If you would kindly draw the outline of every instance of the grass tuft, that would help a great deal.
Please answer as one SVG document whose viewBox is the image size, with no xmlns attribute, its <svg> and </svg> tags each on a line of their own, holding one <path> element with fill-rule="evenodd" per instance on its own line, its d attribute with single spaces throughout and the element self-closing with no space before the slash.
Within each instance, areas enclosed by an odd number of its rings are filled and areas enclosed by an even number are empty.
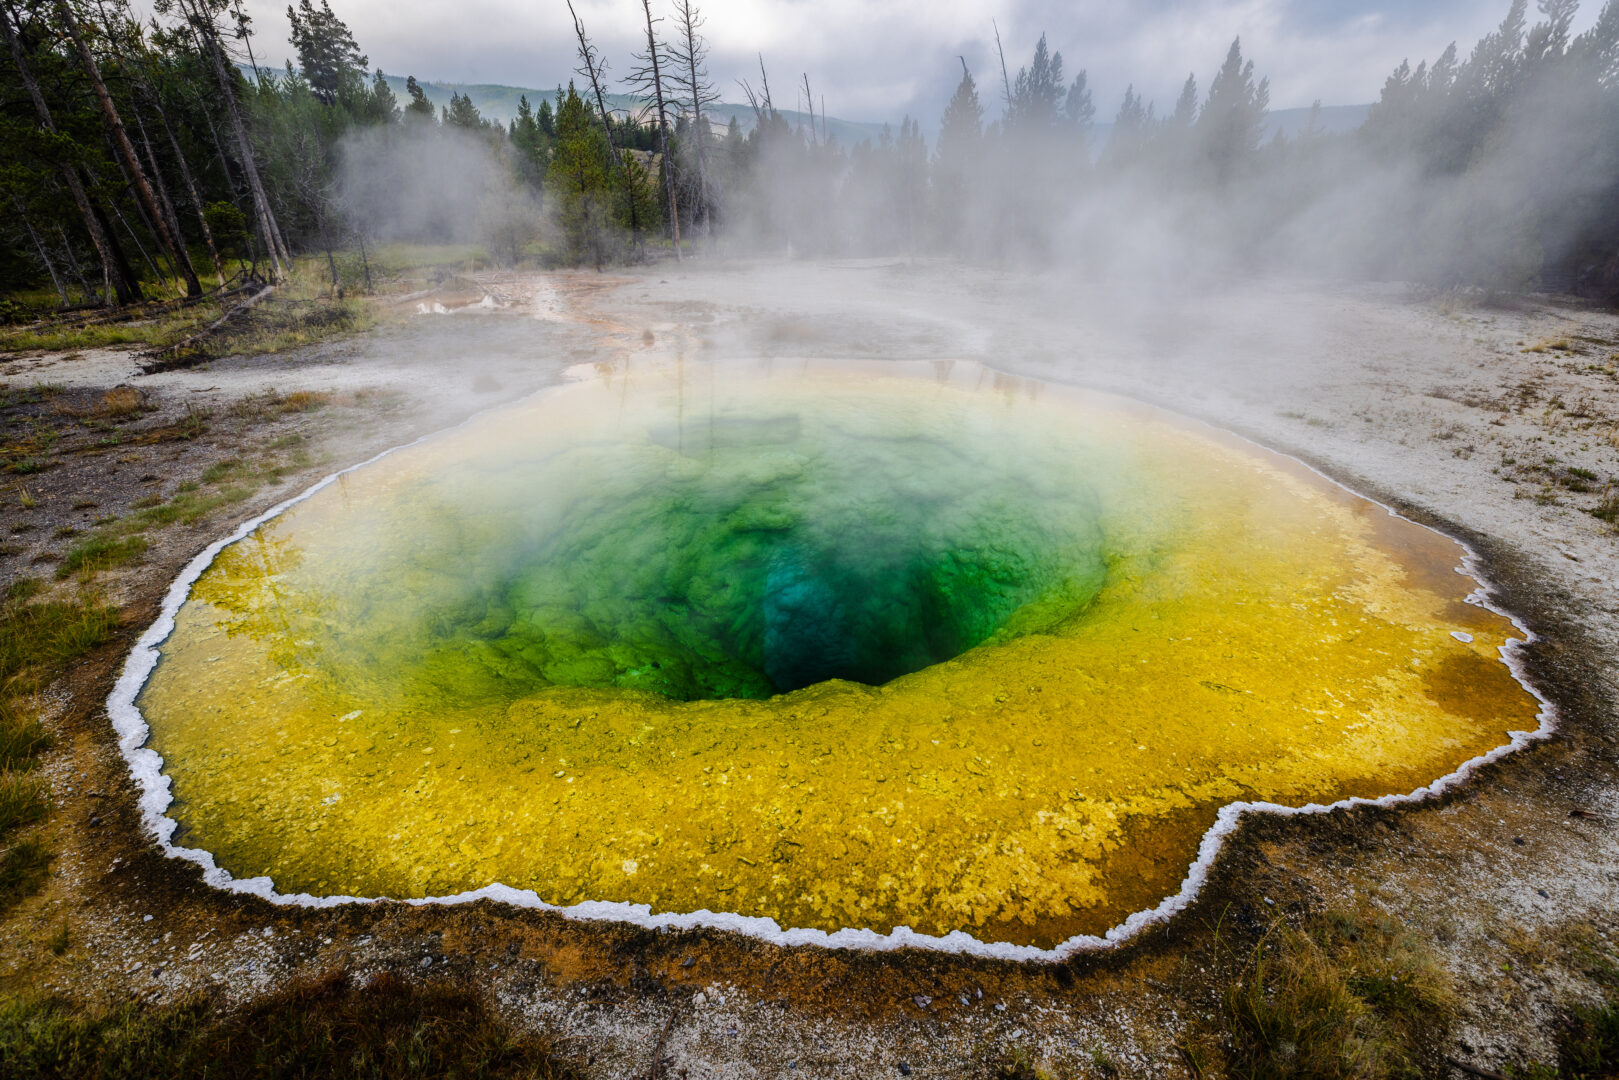
<svg viewBox="0 0 1619 1080">
<path fill-rule="evenodd" d="M 111 419 L 129 417 L 139 414 L 143 409 L 145 398 L 141 391 L 131 387 L 120 386 L 106 392 L 103 397 L 98 415 Z"/>
<path fill-rule="evenodd" d="M 87 578 L 100 571 L 130 564 L 139 561 L 148 547 L 147 538 L 139 534 L 118 536 L 105 532 L 97 532 L 71 547 L 56 571 L 57 578 L 65 578 L 75 573 Z"/>
<path fill-rule="evenodd" d="M 1277 924 L 1254 948 L 1240 974 L 1222 994 L 1221 1029 L 1204 1033 L 1182 1049 L 1195 1071 L 1264 1080 L 1390 1080 L 1421 1077 L 1444 1033 L 1454 1004 L 1449 980 L 1420 939 L 1399 922 L 1380 913 L 1334 911 L 1311 919 L 1300 928 Z M 1224 1068 L 1212 1068 L 1215 1058 Z"/>
</svg>

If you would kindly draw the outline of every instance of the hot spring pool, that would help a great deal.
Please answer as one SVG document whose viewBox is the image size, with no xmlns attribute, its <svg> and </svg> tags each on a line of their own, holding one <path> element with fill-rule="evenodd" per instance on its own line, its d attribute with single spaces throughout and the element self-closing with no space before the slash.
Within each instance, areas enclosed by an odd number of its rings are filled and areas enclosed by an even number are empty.
<svg viewBox="0 0 1619 1080">
<path fill-rule="evenodd" d="M 241 880 L 267 877 L 281 895 L 440 898 L 499 882 L 556 905 L 643 905 L 652 913 L 722 912 L 773 919 L 781 928 L 911 930 L 1044 948 L 1105 929 L 1175 893 L 1221 808 L 1237 800 L 1297 805 L 1412 791 L 1537 725 L 1538 703 L 1499 658 L 1512 622 L 1466 599 L 1478 584 L 1455 570 L 1464 550 L 1283 458 L 1216 431 L 1121 399 L 1005 377 L 971 364 L 667 367 L 586 377 L 354 469 L 222 548 L 185 594 L 151 672 L 130 661 L 150 742 L 150 811 L 176 821 L 172 842 Z"/>
</svg>

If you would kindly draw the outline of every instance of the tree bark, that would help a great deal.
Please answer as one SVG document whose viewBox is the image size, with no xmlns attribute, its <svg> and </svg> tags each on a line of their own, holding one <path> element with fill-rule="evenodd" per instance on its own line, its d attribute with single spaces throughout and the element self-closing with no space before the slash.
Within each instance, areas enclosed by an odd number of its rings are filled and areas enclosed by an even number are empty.
<svg viewBox="0 0 1619 1080">
<path fill-rule="evenodd" d="M 121 253 L 98 217 L 74 165 L 70 162 L 60 162 L 58 169 L 72 196 L 103 265 L 104 297 L 107 306 L 137 302 L 144 298 Z M 4 35 L 11 55 L 44 129 L 53 134 L 57 131 L 50 111 L 22 51 L 19 33 L 20 23 L 13 25 L 15 17 L 10 5 L 0 5 L 0 32 Z"/>
<path fill-rule="evenodd" d="M 139 200 L 156 228 L 159 240 L 184 278 L 188 297 L 200 297 L 202 288 L 182 242 L 170 230 L 94 58 L 87 46 L 75 20 L 64 0 L 56 0 L 56 10 L 90 80 L 116 149 L 127 169 Z"/>
<path fill-rule="evenodd" d="M 137 278 L 121 245 L 118 241 L 111 223 L 100 206 L 92 205 L 92 211 L 101 232 L 105 237 L 117 270 L 115 278 L 121 276 L 122 280 L 129 282 L 135 293 L 135 300 L 145 299 L 138 287 Z M 113 205 L 113 211 L 117 213 L 117 208 Z"/>
</svg>

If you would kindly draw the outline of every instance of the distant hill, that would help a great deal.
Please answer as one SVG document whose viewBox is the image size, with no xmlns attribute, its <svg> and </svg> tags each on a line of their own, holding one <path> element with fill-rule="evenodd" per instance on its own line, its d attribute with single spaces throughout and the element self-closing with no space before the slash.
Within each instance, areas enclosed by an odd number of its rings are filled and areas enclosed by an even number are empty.
<svg viewBox="0 0 1619 1080">
<path fill-rule="evenodd" d="M 520 97 L 526 96 L 535 109 L 543 98 L 550 98 L 556 108 L 557 88 L 543 89 L 491 84 L 458 84 L 417 80 L 428 100 L 437 108 L 447 107 L 453 94 L 466 95 L 483 116 L 506 125 L 516 116 Z M 1371 105 L 1323 106 L 1318 122 L 1322 132 L 1332 134 L 1356 130 L 1366 121 Z M 847 148 L 866 140 L 877 141 L 885 125 L 827 117 L 824 121 L 825 132 Z M 1302 132 L 1309 121 L 1310 108 L 1275 109 L 1267 115 L 1266 142 L 1279 131 L 1289 139 Z M 717 126 L 725 126 L 734 115 L 745 133 L 752 130 L 755 120 L 752 108 L 746 105 L 717 103 L 707 108 Z M 607 94 L 608 109 L 634 112 L 646 108 L 646 101 L 629 95 Z M 1094 126 L 1091 144 L 1099 148 L 1106 145 L 1111 133 L 1112 123 L 1099 123 Z M 403 104 L 408 99 L 404 77 L 384 74 L 384 79 Z M 780 111 L 794 129 L 809 125 L 809 116 L 795 110 Z M 930 140 L 936 135 L 937 122 L 923 119 L 922 130 Z M 815 118 L 817 129 L 823 125 L 819 114 Z"/>
<path fill-rule="evenodd" d="M 527 96 L 531 106 L 537 108 L 542 99 L 549 98 L 556 108 L 558 88 L 541 89 L 489 84 L 440 83 L 417 80 L 429 102 L 440 108 L 447 106 L 453 94 L 467 96 L 483 116 L 507 124 L 516 116 L 520 97 Z M 884 125 L 846 121 L 836 118 L 826 118 L 825 127 L 827 134 L 847 146 L 878 137 Z M 755 120 L 751 106 L 717 103 L 706 107 L 717 126 L 724 126 L 734 114 L 745 132 L 753 128 Z M 608 109 L 635 112 L 647 107 L 647 101 L 629 95 L 606 94 Z M 405 78 L 384 74 L 385 80 L 402 102 L 406 100 Z M 793 127 L 808 126 L 808 115 L 782 109 L 782 114 Z M 821 118 L 817 114 L 816 127 L 821 128 Z"/>
</svg>

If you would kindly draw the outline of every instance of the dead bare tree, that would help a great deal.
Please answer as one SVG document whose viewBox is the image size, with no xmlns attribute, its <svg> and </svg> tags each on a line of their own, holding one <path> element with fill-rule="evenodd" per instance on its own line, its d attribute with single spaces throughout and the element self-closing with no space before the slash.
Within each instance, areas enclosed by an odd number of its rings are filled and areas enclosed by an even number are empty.
<svg viewBox="0 0 1619 1080">
<path fill-rule="evenodd" d="M 668 201 L 672 240 L 677 261 L 682 259 L 680 227 L 674 165 L 670 150 L 669 127 L 658 43 L 653 26 L 662 19 L 654 19 L 650 10 L 650 0 L 641 0 L 646 26 L 646 53 L 635 54 L 642 64 L 633 70 L 625 81 L 634 89 L 651 96 L 656 110 L 658 142 L 666 196 Z"/>
<path fill-rule="evenodd" d="M 666 47 L 675 65 L 675 78 L 679 91 L 679 103 L 690 112 L 693 137 L 692 155 L 695 162 L 697 199 L 692 215 L 706 235 L 710 230 L 710 195 L 707 171 L 707 157 L 710 132 L 704 113 L 705 107 L 719 100 L 706 71 L 706 42 L 699 31 L 704 19 L 690 0 L 676 0 L 675 6 L 677 26 L 674 43 Z"/>
<path fill-rule="evenodd" d="M 575 71 L 588 80 L 597 104 L 598 114 L 604 129 L 611 163 L 618 168 L 627 185 L 633 183 L 633 179 L 624 165 L 620 152 L 616 144 L 602 86 L 605 79 L 607 64 L 590 40 L 574 8 L 572 0 L 568 0 L 568 7 L 572 18 L 578 43 L 577 47 L 582 66 Z M 639 249 L 640 231 L 635 193 L 630 190 L 628 205 L 630 210 L 632 241 Z"/>
<path fill-rule="evenodd" d="M 56 0 L 55 9 L 69 40 L 73 46 L 90 81 L 109 134 L 138 198 L 160 242 L 184 280 L 188 297 L 201 297 L 202 288 L 181 237 L 174 234 L 154 191 L 150 180 L 142 166 L 84 35 L 66 1 Z"/>
<path fill-rule="evenodd" d="M 1012 92 L 1008 72 L 1001 40 L 996 22 L 992 20 L 1003 79 L 1004 106 L 1009 110 L 1012 100 Z"/>
<path fill-rule="evenodd" d="M 615 165 L 619 163 L 619 154 L 614 138 L 602 88 L 607 65 L 591 42 L 573 6 L 572 0 L 568 0 L 568 6 L 573 22 L 578 44 L 577 48 L 582 67 L 576 69 L 576 73 L 584 76 L 589 83 L 598 108 L 598 116 L 602 123 L 607 138 L 609 151 Z"/>
<path fill-rule="evenodd" d="M 762 90 L 756 91 L 747 80 L 743 79 L 738 81 L 756 116 L 756 123 L 762 132 L 767 121 L 773 121 L 776 115 L 768 83 L 768 77 L 761 54 L 759 55 L 762 85 Z"/>
</svg>

